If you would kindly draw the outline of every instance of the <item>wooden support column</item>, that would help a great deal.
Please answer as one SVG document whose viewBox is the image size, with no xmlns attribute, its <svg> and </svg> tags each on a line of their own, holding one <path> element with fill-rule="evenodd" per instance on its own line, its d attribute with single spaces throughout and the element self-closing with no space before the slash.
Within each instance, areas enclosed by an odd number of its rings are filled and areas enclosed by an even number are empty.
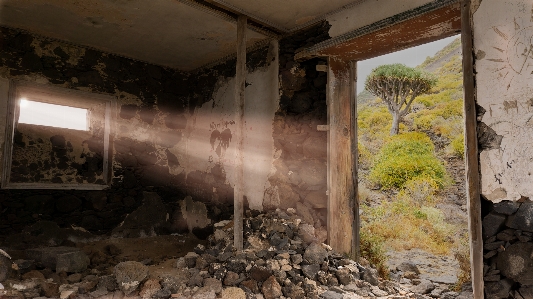
<svg viewBox="0 0 533 299">
<path fill-rule="evenodd" d="M 482 233 L 481 210 L 479 161 L 478 156 L 477 125 L 474 74 L 473 43 L 471 9 L 471 0 L 463 0 L 461 4 L 461 13 L 462 35 L 461 35 L 463 59 L 464 89 L 465 143 L 465 167 L 467 190 L 468 223 L 470 235 L 470 250 L 471 272 L 473 295 L 474 299 L 481 299 L 484 295 L 483 268 L 483 246 Z"/>
<path fill-rule="evenodd" d="M 359 223 L 357 191 L 357 172 L 356 168 L 357 146 L 356 118 L 355 83 L 356 77 L 355 62 L 347 61 L 331 56 L 328 60 L 328 123 L 329 127 L 328 136 L 328 194 L 329 192 L 327 221 L 328 243 L 336 251 L 347 254 L 357 259 L 359 243 Z"/>
<path fill-rule="evenodd" d="M 246 16 L 239 16 L 237 22 L 237 52 L 236 71 L 235 94 L 235 121 L 236 129 L 234 137 L 237 142 L 236 150 L 236 154 L 234 198 L 234 247 L 239 251 L 243 250 L 243 211 L 244 189 L 244 148 L 243 144 L 244 136 L 244 118 L 245 96 L 246 64 L 246 36 L 247 20 Z"/>
</svg>

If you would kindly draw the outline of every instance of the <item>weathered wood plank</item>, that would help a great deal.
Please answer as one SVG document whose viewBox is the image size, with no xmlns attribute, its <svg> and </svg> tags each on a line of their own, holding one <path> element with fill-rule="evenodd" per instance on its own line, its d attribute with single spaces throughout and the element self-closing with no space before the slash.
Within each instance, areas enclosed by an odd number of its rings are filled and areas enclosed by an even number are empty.
<svg viewBox="0 0 533 299">
<path fill-rule="evenodd" d="M 328 136 L 328 189 L 329 193 L 327 225 L 328 235 L 328 242 L 336 251 L 353 256 L 355 254 L 357 229 L 355 221 L 356 209 L 356 177 L 353 145 L 357 144 L 355 128 L 355 111 L 351 111 L 355 108 L 354 79 L 354 71 L 350 67 L 350 62 L 332 57 L 328 58 L 328 123 L 329 127 Z"/>
<path fill-rule="evenodd" d="M 464 106 L 465 128 L 465 150 L 467 194 L 468 220 L 470 235 L 470 252 L 472 283 L 474 298 L 483 298 L 484 291 L 483 272 L 483 246 L 481 216 L 480 187 L 480 179 L 478 159 L 477 123 L 474 75 L 473 43 L 471 9 L 471 0 L 463 0 L 461 4 L 462 40 L 464 84 Z"/>
<path fill-rule="evenodd" d="M 352 177 L 354 192 L 353 206 L 354 220 L 352 232 L 353 233 L 352 248 L 352 255 L 358 262 L 360 255 L 360 226 L 359 207 L 358 184 L 358 146 L 357 123 L 357 80 L 357 61 L 350 61 L 350 114 L 350 119 L 351 131 L 350 137 L 352 161 L 353 166 L 352 173 Z"/>
<path fill-rule="evenodd" d="M 235 138 L 237 142 L 236 151 L 236 157 L 234 197 L 234 247 L 239 251 L 243 249 L 243 211 L 244 189 L 244 157 L 243 152 L 244 148 L 243 143 L 244 137 L 243 133 L 244 119 L 245 95 L 246 65 L 246 34 L 247 20 L 246 16 L 239 16 L 237 22 L 237 54 L 236 71 L 235 94 L 235 102 L 236 106 L 235 115 L 235 121 L 236 127 Z"/>
</svg>

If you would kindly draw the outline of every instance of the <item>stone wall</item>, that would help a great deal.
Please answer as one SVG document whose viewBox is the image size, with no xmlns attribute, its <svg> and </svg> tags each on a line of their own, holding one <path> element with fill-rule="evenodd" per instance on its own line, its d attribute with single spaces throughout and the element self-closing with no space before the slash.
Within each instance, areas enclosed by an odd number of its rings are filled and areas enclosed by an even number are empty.
<svg viewBox="0 0 533 299">
<path fill-rule="evenodd" d="M 483 219 L 484 261 L 484 269 L 485 293 L 487 298 L 533 298 L 533 202 L 529 201 L 515 202 L 505 201 L 494 204 L 488 201 L 484 201 L 486 213 Z"/>
<path fill-rule="evenodd" d="M 327 173 L 327 133 L 317 131 L 317 125 L 327 124 L 326 89 L 327 73 L 316 71 L 316 64 L 326 64 L 324 60 L 318 59 L 313 59 L 303 62 L 294 61 L 294 53 L 300 48 L 309 46 L 329 38 L 328 32 L 329 26 L 326 22 L 307 30 L 304 34 L 300 33 L 280 40 L 280 106 L 274 118 L 275 172 L 269 178 L 270 186 L 265 192 L 263 207 L 267 210 L 279 207 L 282 209 L 295 208 L 306 222 L 315 226 L 317 238 L 324 242 L 327 235 L 326 231 Z"/>
</svg>

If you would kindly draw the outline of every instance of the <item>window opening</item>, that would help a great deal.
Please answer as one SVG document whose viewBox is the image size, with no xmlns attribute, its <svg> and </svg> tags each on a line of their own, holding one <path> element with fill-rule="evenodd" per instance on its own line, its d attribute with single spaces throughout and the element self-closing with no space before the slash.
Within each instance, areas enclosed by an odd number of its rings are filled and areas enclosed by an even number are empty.
<svg viewBox="0 0 533 299">
<path fill-rule="evenodd" d="M 88 121 L 88 109 L 79 108 L 40 102 L 27 99 L 28 98 L 21 98 L 19 102 L 20 113 L 18 121 L 20 123 L 70 129 L 87 131 L 89 130 Z"/>
</svg>

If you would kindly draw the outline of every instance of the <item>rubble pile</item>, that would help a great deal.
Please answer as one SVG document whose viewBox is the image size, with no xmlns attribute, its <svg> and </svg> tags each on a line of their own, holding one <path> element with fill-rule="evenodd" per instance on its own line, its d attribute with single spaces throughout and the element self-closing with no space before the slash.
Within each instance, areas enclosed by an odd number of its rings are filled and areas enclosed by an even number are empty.
<svg viewBox="0 0 533 299">
<path fill-rule="evenodd" d="M 229 220 L 216 223 L 206 246 L 199 244 L 184 256 L 170 260 L 173 266 L 165 272 L 155 271 L 160 265 L 150 265 L 151 261 L 121 261 L 106 271 L 91 261 L 91 265 L 82 251 L 67 247 L 53 247 L 36 249 L 30 252 L 33 260 L 17 260 L 13 265 L 15 273 L 0 286 L 0 298 L 152 298 L 165 299 L 170 298 L 189 299 L 230 298 L 255 299 L 291 298 L 295 299 L 314 298 L 333 299 L 371 297 L 406 298 L 458 298 L 463 295 L 437 287 L 429 281 L 415 278 L 416 270 L 412 268 L 398 269 L 397 275 L 410 275 L 410 288 L 395 281 L 384 280 L 378 277 L 378 271 L 363 261 L 361 265 L 337 253 L 327 245 L 319 242 L 312 226 L 303 222 L 294 209 L 290 208 L 285 211 L 278 210 L 266 213 L 247 211 L 244 221 L 244 251 L 238 252 L 233 247 L 233 221 Z"/>
</svg>

